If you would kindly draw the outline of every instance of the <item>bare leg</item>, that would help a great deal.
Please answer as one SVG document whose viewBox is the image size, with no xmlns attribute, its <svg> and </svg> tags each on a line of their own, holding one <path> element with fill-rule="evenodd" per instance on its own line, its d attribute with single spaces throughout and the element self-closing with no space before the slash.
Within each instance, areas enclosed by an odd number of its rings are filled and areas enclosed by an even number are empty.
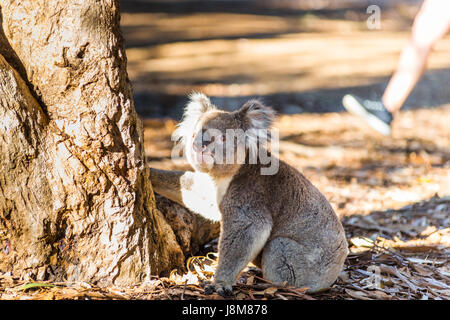
<svg viewBox="0 0 450 320">
<path fill-rule="evenodd" d="M 425 1 L 415 19 L 410 40 L 403 50 L 400 57 L 396 71 L 390 80 L 382 99 L 386 109 L 392 113 L 398 111 L 403 105 L 409 95 L 419 80 L 426 66 L 427 59 L 436 42 L 446 34 L 450 28 L 450 1 L 446 0 L 425 0 Z"/>
</svg>

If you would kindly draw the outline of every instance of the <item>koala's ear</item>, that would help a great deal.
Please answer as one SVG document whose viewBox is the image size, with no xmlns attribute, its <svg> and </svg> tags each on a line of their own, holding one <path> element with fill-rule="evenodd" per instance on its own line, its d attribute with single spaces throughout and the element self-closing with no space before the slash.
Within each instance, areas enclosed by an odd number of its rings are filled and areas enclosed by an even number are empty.
<svg viewBox="0 0 450 320">
<path fill-rule="evenodd" d="M 275 118 L 275 112 L 272 108 L 265 106 L 258 100 L 251 100 L 246 103 L 237 111 L 242 122 L 242 126 L 246 133 L 247 146 L 253 159 L 257 154 L 259 144 L 265 144 L 271 137 L 269 130 Z"/>
<path fill-rule="evenodd" d="M 184 117 L 189 116 L 193 116 L 197 115 L 199 116 L 203 113 L 207 111 L 216 109 L 216 107 L 212 104 L 210 100 L 205 94 L 197 92 L 194 92 L 189 95 L 189 100 L 190 100 L 186 107 L 184 111 Z"/>
<path fill-rule="evenodd" d="M 259 130 L 266 130 L 270 128 L 274 120 L 275 116 L 275 111 L 271 108 L 264 105 L 258 100 L 252 99 L 245 103 L 238 111 L 243 122 L 243 125 L 246 130 L 252 129 Z"/>
<path fill-rule="evenodd" d="M 193 92 L 189 97 L 190 100 L 186 106 L 184 110 L 183 118 L 172 135 L 172 140 L 183 143 L 185 141 L 186 137 L 192 135 L 195 127 L 201 115 L 208 111 L 215 110 L 216 108 L 211 102 L 209 98 L 205 95 L 203 93 Z"/>
</svg>

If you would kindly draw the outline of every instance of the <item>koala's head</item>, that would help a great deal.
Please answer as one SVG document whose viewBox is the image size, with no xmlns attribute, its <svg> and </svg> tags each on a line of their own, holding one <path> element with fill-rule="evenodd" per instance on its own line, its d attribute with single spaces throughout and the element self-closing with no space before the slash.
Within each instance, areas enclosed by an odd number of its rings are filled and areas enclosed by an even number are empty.
<svg viewBox="0 0 450 320">
<path fill-rule="evenodd" d="M 257 100 L 251 100 L 246 103 L 238 110 L 231 112 L 217 109 L 205 95 L 200 93 L 195 93 L 190 96 L 190 101 L 186 106 L 182 120 L 173 134 L 173 138 L 183 144 L 185 154 L 189 163 L 198 171 L 209 173 L 216 176 L 226 176 L 233 173 L 251 157 L 257 157 L 259 146 L 265 143 L 269 136 L 269 130 L 274 118 L 274 111 Z"/>
</svg>

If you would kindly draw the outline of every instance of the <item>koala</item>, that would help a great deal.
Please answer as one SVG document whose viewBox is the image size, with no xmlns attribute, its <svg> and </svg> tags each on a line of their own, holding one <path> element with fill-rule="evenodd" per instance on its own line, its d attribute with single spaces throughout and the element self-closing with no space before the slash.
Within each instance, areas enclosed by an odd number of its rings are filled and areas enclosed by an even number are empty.
<svg viewBox="0 0 450 320">
<path fill-rule="evenodd" d="M 253 156 L 263 149 L 263 133 L 270 129 L 275 115 L 274 111 L 257 100 L 250 100 L 239 109 L 232 112 L 221 110 L 212 104 L 208 97 L 200 93 L 193 93 L 185 109 L 184 115 L 173 135 L 181 145 L 187 160 L 195 171 L 165 171 L 151 168 L 151 181 L 155 192 L 170 199 L 207 218 L 221 222 L 219 244 L 218 265 L 212 282 L 205 287 L 205 294 L 216 292 L 221 295 L 232 295 L 232 286 L 241 272 L 250 261 L 262 270 L 264 278 L 275 283 L 285 283 L 297 287 L 309 287 L 308 292 L 314 292 L 328 288 L 334 283 L 341 271 L 348 252 L 348 247 L 343 227 L 328 201 L 299 171 L 278 159 L 278 170 L 270 175 L 260 173 L 268 165 Z M 226 133 L 230 131 L 246 132 L 242 140 Z M 208 131 L 215 132 L 209 137 L 205 136 Z M 223 161 L 224 156 L 230 154 L 228 161 Z"/>
</svg>

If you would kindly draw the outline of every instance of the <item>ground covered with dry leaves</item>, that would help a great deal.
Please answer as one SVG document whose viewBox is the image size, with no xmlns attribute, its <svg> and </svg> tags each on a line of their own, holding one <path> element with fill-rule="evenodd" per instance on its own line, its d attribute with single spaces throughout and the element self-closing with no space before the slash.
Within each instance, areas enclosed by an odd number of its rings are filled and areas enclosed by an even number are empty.
<svg viewBox="0 0 450 320">
<path fill-rule="evenodd" d="M 350 251 L 342 274 L 331 289 L 322 293 L 306 294 L 304 289 L 297 289 L 271 283 L 263 279 L 260 270 L 251 265 L 240 275 L 231 298 L 247 300 L 276 299 L 450 299 L 450 268 L 449 263 L 450 241 L 450 106 L 402 112 L 395 120 L 392 137 L 383 137 L 372 131 L 351 115 L 345 113 L 282 115 L 275 125 L 280 131 L 280 157 L 303 172 L 326 196 L 343 222 L 347 234 Z M 174 270 L 169 277 L 156 277 L 150 283 L 132 288 L 101 288 L 85 283 L 35 283 L 14 278 L 7 274 L 0 274 L 0 299 L 224 299 L 217 295 L 205 296 L 201 284 L 211 279 L 216 265 L 216 242 L 212 242 L 197 257 L 191 257 L 186 261 L 187 273 Z M 187 163 L 173 162 L 170 158 L 171 145 L 170 136 L 176 122 L 171 120 L 146 120 L 145 132 L 148 160 L 154 168 L 187 169 Z"/>
</svg>

